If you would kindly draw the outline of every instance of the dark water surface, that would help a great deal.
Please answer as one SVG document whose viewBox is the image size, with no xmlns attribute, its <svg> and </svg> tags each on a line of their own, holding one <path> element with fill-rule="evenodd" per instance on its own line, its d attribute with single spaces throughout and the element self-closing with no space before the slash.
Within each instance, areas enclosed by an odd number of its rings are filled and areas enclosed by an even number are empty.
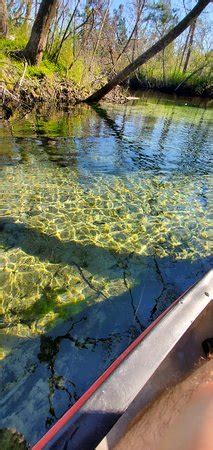
<svg viewBox="0 0 213 450">
<path fill-rule="evenodd" d="M 34 112 L 24 117 L 16 116 L 1 127 L 0 175 L 2 204 L 0 227 L 1 276 L 0 337 L 1 374 L 0 427 L 12 427 L 23 433 L 31 444 L 35 443 L 45 432 L 82 394 L 86 389 L 140 332 L 146 327 L 176 298 L 210 269 L 209 227 L 210 177 L 210 160 L 212 137 L 212 110 L 205 105 L 183 99 L 177 103 L 171 98 L 144 97 L 140 100 L 123 106 L 77 107 L 67 113 L 57 113 L 50 108 L 42 113 Z"/>
</svg>

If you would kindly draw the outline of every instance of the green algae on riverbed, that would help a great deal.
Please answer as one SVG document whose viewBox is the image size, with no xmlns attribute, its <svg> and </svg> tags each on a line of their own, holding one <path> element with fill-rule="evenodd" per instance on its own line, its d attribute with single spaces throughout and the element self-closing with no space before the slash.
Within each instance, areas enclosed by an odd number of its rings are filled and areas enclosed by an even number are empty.
<svg viewBox="0 0 213 450">
<path fill-rule="evenodd" d="M 72 316 L 87 305 L 121 293 L 126 289 L 123 277 L 126 255 L 132 254 L 131 266 L 126 274 L 130 287 L 136 282 L 140 272 L 140 257 L 154 255 L 161 257 L 171 256 L 176 259 L 195 259 L 199 256 L 207 256 L 209 252 L 207 237 L 208 218 L 204 212 L 198 196 L 202 194 L 203 182 L 196 178 L 175 176 L 170 181 L 155 176 L 151 179 L 144 175 L 140 179 L 134 174 L 119 180 L 115 177 L 111 177 L 109 182 L 100 176 L 87 186 L 80 185 L 75 175 L 67 168 L 62 170 L 52 165 L 39 165 L 32 156 L 30 163 L 18 166 L 15 171 L 13 167 L 5 168 L 2 183 L 2 188 L 4 195 L 4 227 L 1 234 L 1 246 L 3 269 L 1 276 L 2 292 L 2 306 L 1 312 L 4 316 L 3 326 L 8 328 L 6 332 L 26 336 L 42 332 L 57 320 Z M 205 184 L 209 182 L 206 176 Z"/>
</svg>

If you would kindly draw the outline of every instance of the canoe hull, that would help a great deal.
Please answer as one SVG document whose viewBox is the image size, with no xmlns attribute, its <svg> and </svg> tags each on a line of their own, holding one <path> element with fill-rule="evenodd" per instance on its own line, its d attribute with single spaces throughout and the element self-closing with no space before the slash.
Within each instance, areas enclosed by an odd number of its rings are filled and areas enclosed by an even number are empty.
<svg viewBox="0 0 213 450">
<path fill-rule="evenodd" d="M 90 450 L 95 448 L 108 433 L 107 440 L 108 449 L 112 447 L 123 434 L 132 418 L 161 392 L 165 388 L 176 383 L 189 372 L 203 354 L 202 342 L 212 334 L 213 304 L 211 299 L 213 295 L 212 284 L 213 276 L 210 272 L 167 310 L 146 330 L 137 338 L 76 403 L 33 448 L 33 450 L 64 450 Z"/>
</svg>

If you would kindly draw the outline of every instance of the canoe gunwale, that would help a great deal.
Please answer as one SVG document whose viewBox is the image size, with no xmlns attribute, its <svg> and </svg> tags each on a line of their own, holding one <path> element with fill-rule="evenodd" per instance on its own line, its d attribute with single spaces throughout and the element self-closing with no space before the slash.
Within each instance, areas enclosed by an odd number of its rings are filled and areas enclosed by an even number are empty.
<svg viewBox="0 0 213 450">
<path fill-rule="evenodd" d="M 127 348 L 92 385 L 82 396 L 56 423 L 34 446 L 32 450 L 51 450 L 59 448 L 62 449 L 65 441 L 69 441 L 67 449 L 77 450 L 94 448 L 109 431 L 118 420 L 121 417 L 139 395 L 144 387 L 164 361 L 174 351 L 177 344 L 189 330 L 193 328 L 193 323 L 208 310 L 212 307 L 211 295 L 209 292 L 212 279 L 212 270 L 203 279 L 191 287 L 184 293 L 171 305 L 143 332 Z M 137 380 L 137 388 L 130 387 L 126 392 L 119 408 L 119 404 L 115 408 L 116 400 L 111 396 L 115 397 L 116 393 L 112 385 L 122 380 L 128 380 L 129 374 L 134 372 L 135 364 L 139 357 L 139 353 L 144 357 L 147 345 L 155 343 L 158 345 L 155 334 L 163 331 L 168 330 L 168 326 L 172 324 L 173 320 L 173 335 L 167 349 L 163 343 L 164 349 L 161 356 L 162 360 L 158 357 L 154 368 L 154 364 L 149 363 L 150 369 L 149 374 L 146 379 L 141 380 L 141 389 Z M 106 413 L 108 407 L 109 418 L 105 420 L 107 426 L 104 426 L 104 417 L 101 417 L 101 412 Z M 174 323 L 175 316 L 179 317 L 179 324 L 174 331 Z M 188 317 L 184 319 L 180 314 L 188 311 Z M 81 436 L 86 426 L 85 436 L 80 445 Z M 111 397 L 115 404 L 110 407 L 110 399 Z M 97 433 L 97 443 L 95 440 L 94 433 Z M 92 414 L 96 409 L 96 414 L 92 419 Z M 83 444 L 84 440 L 87 444 L 87 447 Z M 77 431 L 80 426 L 81 431 Z M 177 328 L 180 324 L 180 330 Z M 91 417 L 88 417 L 90 412 Z"/>
</svg>

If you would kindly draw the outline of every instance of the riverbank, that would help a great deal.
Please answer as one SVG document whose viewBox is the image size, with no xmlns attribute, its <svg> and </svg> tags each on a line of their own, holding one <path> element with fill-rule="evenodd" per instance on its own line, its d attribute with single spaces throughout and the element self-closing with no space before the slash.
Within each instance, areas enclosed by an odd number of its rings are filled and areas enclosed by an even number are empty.
<svg viewBox="0 0 213 450">
<path fill-rule="evenodd" d="M 8 57 L 4 62 L 2 70 L 1 94 L 3 101 L 3 107 L 4 111 L 11 111 L 11 113 L 18 108 L 27 109 L 31 109 L 36 104 L 53 103 L 56 108 L 60 106 L 65 107 L 69 104 L 75 104 L 81 99 L 86 97 L 89 93 L 84 86 L 81 86 L 73 81 L 59 75 L 58 73 L 50 71 L 48 73 L 48 68 L 44 66 L 38 70 L 38 68 L 32 68 L 36 70 L 33 70 L 25 64 L 10 60 Z"/>
<path fill-rule="evenodd" d="M 80 86 L 65 78 L 59 78 L 56 76 L 51 80 L 45 76 L 41 79 L 31 77 L 10 83 L 3 83 L 0 87 L 0 95 L 3 99 L 2 106 L 2 115 L 6 120 L 18 110 L 29 112 L 35 107 L 42 107 L 50 104 L 52 109 L 66 110 L 80 103 L 89 95 L 90 91 L 84 87 Z M 158 88 L 145 86 L 139 86 L 135 83 L 130 82 L 128 86 L 118 86 L 105 97 L 102 102 L 118 104 L 123 104 L 136 98 L 142 97 L 147 94 L 152 95 L 163 93 L 161 95 L 173 94 L 174 100 L 184 98 L 184 92 L 190 100 L 195 97 L 197 105 L 199 98 L 201 103 L 208 101 L 212 102 L 212 95 L 205 95 L 195 96 L 193 91 L 189 92 L 181 89 L 178 93 L 171 89 Z"/>
<path fill-rule="evenodd" d="M 20 76 L 20 71 L 13 68 L 13 71 L 5 69 L 3 71 L 3 81 L 0 86 L 0 95 L 3 100 L 3 115 L 7 118 L 17 109 L 22 109 L 31 110 L 35 105 L 51 103 L 55 108 L 61 108 L 66 110 L 69 107 L 79 103 L 89 96 L 90 90 L 81 84 L 78 84 L 71 80 L 65 77 L 61 77 L 55 72 L 52 77 L 45 74 L 44 73 L 37 76 L 30 76 L 27 72 L 27 67 L 24 67 L 22 74 Z M 125 103 L 127 101 L 128 93 L 126 88 L 118 86 L 104 98 L 109 102 L 121 104 Z M 97 88 L 98 80 L 94 80 L 94 89 Z"/>
<path fill-rule="evenodd" d="M 78 67 L 76 67 L 72 74 L 67 74 L 47 59 L 44 60 L 39 67 L 30 66 L 25 62 L 16 60 L 10 57 L 9 51 L 1 54 L 1 77 L 0 94 L 3 100 L 3 114 L 7 119 L 17 108 L 26 109 L 31 109 L 38 104 L 50 103 L 56 108 L 66 109 L 84 100 L 93 92 L 106 82 L 106 78 L 97 73 L 96 77 L 92 72 L 89 80 L 78 73 Z M 128 101 L 129 96 L 135 95 L 134 92 L 138 91 L 142 92 L 150 90 L 172 94 L 179 96 L 183 95 L 194 96 L 212 99 L 213 95 L 211 83 L 211 79 L 207 84 L 204 80 L 199 79 L 196 83 L 192 83 L 191 78 L 187 80 L 179 77 L 167 80 L 166 85 L 156 78 L 147 78 L 139 74 L 132 78 L 122 86 L 118 86 L 103 99 L 108 102 L 122 104 Z"/>
<path fill-rule="evenodd" d="M 14 52 L 15 42 L 6 41 L 5 48 L 0 48 L 1 71 L 0 90 L 0 94 L 3 100 L 3 116 L 8 119 L 13 112 L 18 109 L 31 110 L 35 105 L 39 105 L 51 103 L 55 108 L 66 109 L 84 100 L 93 92 L 100 88 L 108 79 L 102 75 L 98 69 L 95 74 L 95 67 L 89 74 L 85 72 L 81 66 L 79 61 L 76 62 L 71 71 L 67 72 L 62 65 L 52 63 L 46 56 L 38 67 L 28 65 L 26 61 L 14 59 L 11 55 L 11 51 Z M 212 99 L 213 93 L 211 81 L 197 76 L 196 80 L 188 74 L 175 76 L 166 79 L 166 83 L 162 82 L 161 78 L 141 71 L 137 75 L 132 77 L 122 86 L 118 86 L 105 97 L 104 100 L 111 103 L 123 104 L 128 100 L 130 96 L 134 96 L 136 91 L 144 92 L 150 90 L 172 94 L 179 96 L 184 95 Z"/>
<path fill-rule="evenodd" d="M 91 73 L 86 75 L 83 67 L 79 60 L 75 62 L 72 69 L 67 72 L 62 64 L 55 64 L 45 57 L 39 66 L 31 66 L 21 59 L 14 58 L 15 48 L 20 45 L 5 38 L 5 47 L 0 46 L 0 62 L 1 66 L 0 89 L 0 95 L 3 100 L 3 107 L 4 115 L 9 116 L 18 108 L 25 109 L 31 109 L 37 104 L 51 103 L 56 108 L 60 108 L 65 109 L 82 101 L 88 97 L 92 92 L 101 87 L 107 80 L 100 72 L 94 69 Z M 126 88 L 117 86 L 107 97 L 108 102 L 125 103 L 127 94 Z"/>
<path fill-rule="evenodd" d="M 171 94 L 175 94 L 179 96 L 198 96 L 202 98 L 206 98 L 213 99 L 213 87 L 212 80 L 209 80 L 205 77 L 199 77 L 196 81 L 192 78 L 190 73 L 185 75 L 170 76 L 165 82 L 161 78 L 151 77 L 148 78 L 142 74 L 139 74 L 139 76 L 134 76 L 129 80 L 128 85 L 130 89 L 134 91 L 145 90 L 151 90 Z"/>
</svg>

